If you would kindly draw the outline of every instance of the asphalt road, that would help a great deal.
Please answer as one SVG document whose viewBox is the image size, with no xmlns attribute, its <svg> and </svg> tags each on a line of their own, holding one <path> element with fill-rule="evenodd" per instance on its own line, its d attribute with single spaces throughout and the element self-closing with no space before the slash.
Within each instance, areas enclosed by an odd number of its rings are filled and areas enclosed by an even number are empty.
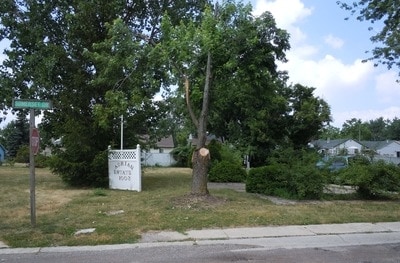
<svg viewBox="0 0 400 263">
<path fill-rule="evenodd" d="M 391 244 L 368 246 L 332 247 L 322 248 L 282 249 L 273 249 L 273 250 L 251 246 L 222 244 L 218 245 L 197 245 L 186 246 L 176 245 L 157 247 L 143 247 L 119 249 L 115 250 L 91 251 L 72 251 L 52 253 L 41 252 L 39 253 L 5 254 L 0 255 L 0 262 L 31 263 L 98 263 L 106 262 L 121 263 L 134 263 L 143 262 L 154 263 L 163 262 L 186 263 L 194 263 L 251 262 L 285 262 L 283 263 L 299 262 L 350 263 L 357 263 L 361 262 L 366 263 L 389 263 L 400 262 L 400 243 L 396 244 Z"/>
<path fill-rule="evenodd" d="M 19 249 L 0 249 L 0 262 L 9 263 L 13 262 L 24 263 L 100 263 L 104 262 L 123 263 L 137 263 L 141 262 L 148 263 L 168 262 L 175 263 L 211 263 L 234 262 L 296 262 L 353 263 L 396 263 L 400 263 L 400 232 L 391 232 L 389 233 L 363 233 L 332 235 L 300 236 L 264 238 L 247 238 L 223 240 L 195 240 L 172 242 L 163 242 L 117 245 L 74 247 L 29 248 Z"/>
</svg>

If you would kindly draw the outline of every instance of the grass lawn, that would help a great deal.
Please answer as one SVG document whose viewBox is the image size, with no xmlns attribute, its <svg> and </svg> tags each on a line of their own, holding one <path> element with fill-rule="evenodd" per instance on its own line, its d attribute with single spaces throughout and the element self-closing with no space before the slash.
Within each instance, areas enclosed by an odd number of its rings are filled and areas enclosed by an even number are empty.
<svg viewBox="0 0 400 263">
<path fill-rule="evenodd" d="M 103 189 L 75 189 L 65 186 L 58 177 L 54 175 L 47 169 L 36 169 L 36 227 L 32 228 L 30 224 L 29 177 L 29 168 L 0 166 L 0 239 L 12 247 L 30 247 L 71 245 L 87 245 L 129 243 L 135 243 L 143 232 L 154 230 L 164 230 L 185 231 L 189 229 L 277 225 L 289 225 L 360 222 L 377 222 L 400 221 L 400 201 L 390 201 L 332 200 L 328 201 L 300 202 L 294 205 L 276 205 L 256 195 L 227 189 L 209 189 L 213 198 L 206 200 L 190 201 L 184 196 L 190 192 L 191 178 L 191 170 L 183 168 L 147 168 L 143 170 L 142 193 Z M 75 236 L 77 229 L 96 228 L 95 233 Z M 122 211 L 124 211 L 111 216 L 109 212 Z"/>
</svg>

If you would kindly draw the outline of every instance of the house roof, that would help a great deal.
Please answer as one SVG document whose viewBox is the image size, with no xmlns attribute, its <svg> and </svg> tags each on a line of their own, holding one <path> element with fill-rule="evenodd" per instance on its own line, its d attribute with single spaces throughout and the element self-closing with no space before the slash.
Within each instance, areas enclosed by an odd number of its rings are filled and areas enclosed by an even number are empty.
<svg viewBox="0 0 400 263">
<path fill-rule="evenodd" d="M 6 150 L 4 146 L 0 144 L 0 149 L 2 149 L 5 153 L 6 151 Z"/>
<path fill-rule="evenodd" d="M 345 143 L 347 141 L 351 139 L 343 139 L 325 140 L 320 139 L 318 140 L 312 141 L 311 144 L 315 146 L 314 147 L 322 149 L 329 149 L 334 148 L 341 144 Z"/>
<path fill-rule="evenodd" d="M 152 147 L 161 148 L 173 148 L 175 147 L 172 135 L 165 137 L 162 138 L 155 143 L 151 142 L 150 141 L 150 136 L 146 134 L 147 135 L 140 135 L 139 138 L 140 141 L 146 144 L 151 144 Z"/>
<path fill-rule="evenodd" d="M 156 146 L 159 148 L 174 148 L 174 143 L 173 138 L 170 134 L 170 136 L 162 138 L 156 143 Z"/>
<path fill-rule="evenodd" d="M 400 145 L 400 143 L 396 141 L 392 140 L 387 140 L 383 141 L 361 141 L 361 145 L 362 144 L 366 147 L 370 149 L 377 150 L 379 150 L 386 147 L 387 146 L 393 143 L 396 143 Z"/>
<path fill-rule="evenodd" d="M 319 139 L 321 140 L 316 140 L 311 142 L 312 145 L 317 148 L 324 149 L 331 149 L 336 147 L 351 139 L 341 139 L 329 140 L 325 140 Z M 355 140 L 352 141 L 354 141 L 369 149 L 378 150 L 379 150 L 393 143 L 396 143 L 400 145 L 400 142 L 392 140 L 378 141 L 361 141 L 359 142 Z"/>
</svg>

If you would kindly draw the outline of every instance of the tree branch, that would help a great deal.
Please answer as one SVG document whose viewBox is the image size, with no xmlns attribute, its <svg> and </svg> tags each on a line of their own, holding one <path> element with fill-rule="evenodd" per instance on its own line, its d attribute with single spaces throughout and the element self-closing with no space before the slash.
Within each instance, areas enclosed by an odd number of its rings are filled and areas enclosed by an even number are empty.
<svg viewBox="0 0 400 263">
<path fill-rule="evenodd" d="M 186 75 L 182 75 L 184 76 L 185 84 L 185 97 L 188 110 L 191 118 L 197 130 L 199 127 L 199 122 L 195 115 L 192 107 L 190 102 L 189 91 L 189 80 L 187 76 Z"/>
</svg>

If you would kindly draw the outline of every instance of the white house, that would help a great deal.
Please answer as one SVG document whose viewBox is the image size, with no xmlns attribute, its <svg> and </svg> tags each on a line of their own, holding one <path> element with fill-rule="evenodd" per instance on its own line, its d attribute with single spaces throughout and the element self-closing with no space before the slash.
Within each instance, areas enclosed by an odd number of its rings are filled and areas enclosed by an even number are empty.
<svg viewBox="0 0 400 263">
<path fill-rule="evenodd" d="M 172 136 L 168 136 L 170 137 L 165 137 L 161 139 L 152 147 L 147 150 L 143 150 L 142 155 L 142 164 L 146 166 L 169 166 L 173 165 L 177 162 L 176 161 L 171 153 L 174 148 L 174 144 Z"/>
<path fill-rule="evenodd" d="M 309 145 L 314 148 L 318 149 L 319 152 L 328 156 L 343 155 L 352 155 L 364 153 L 366 150 L 374 152 L 374 159 L 377 160 L 384 160 L 384 161 L 396 164 L 400 164 L 400 142 L 391 140 L 381 141 L 362 141 L 358 142 L 354 140 L 350 139 L 341 139 L 331 140 L 320 140 L 312 141 Z"/>
<path fill-rule="evenodd" d="M 393 157 L 400 158 L 400 142 L 391 140 L 388 140 L 384 141 L 362 141 L 361 143 L 367 147 L 367 148 L 372 150 L 376 152 L 377 156 L 378 155 L 389 157 Z"/>
<path fill-rule="evenodd" d="M 319 149 L 318 151 L 323 154 L 330 156 L 341 155 L 353 155 L 361 153 L 361 151 L 363 147 L 363 145 L 356 141 L 351 139 L 338 139 L 332 140 L 328 139 L 326 140 L 318 140 L 312 141 L 309 145 L 314 148 Z"/>
</svg>

